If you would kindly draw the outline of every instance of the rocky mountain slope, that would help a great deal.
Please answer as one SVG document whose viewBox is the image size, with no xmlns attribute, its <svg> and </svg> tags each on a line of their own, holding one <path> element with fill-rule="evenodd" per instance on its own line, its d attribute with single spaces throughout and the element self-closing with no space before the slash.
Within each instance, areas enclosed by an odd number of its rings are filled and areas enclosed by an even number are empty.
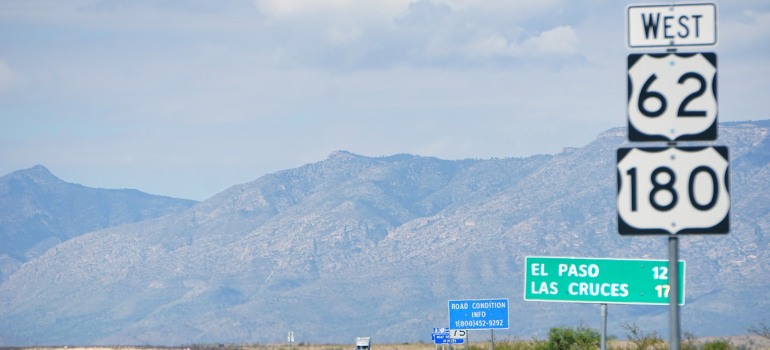
<svg viewBox="0 0 770 350">
<path fill-rule="evenodd" d="M 31 168 L 17 171 L 0 177 L 0 259 L 0 282 L 4 280 L 24 262 L 39 255 L 57 244 L 85 233 L 123 224 L 133 223 L 181 211 L 195 205 L 194 201 L 147 194 L 139 191 L 126 189 L 120 190 L 91 188 L 65 182 L 51 174 L 45 167 L 38 165 Z"/>
<path fill-rule="evenodd" d="M 666 237 L 630 237 L 617 235 L 615 150 L 626 142 L 625 129 L 611 129 L 585 147 L 565 150 L 561 154 L 502 159 L 474 159 L 453 161 L 410 155 L 370 158 L 339 150 L 325 160 L 269 175 L 232 188 L 177 214 L 89 233 L 61 243 L 23 265 L 0 286 L 0 344 L 184 344 L 204 342 L 283 342 L 287 331 L 294 331 L 298 342 L 347 343 L 356 336 L 368 335 L 380 342 L 429 341 L 431 328 L 448 326 L 447 299 L 510 298 L 510 329 L 495 332 L 497 337 L 544 337 L 551 326 L 585 323 L 598 328 L 599 306 L 592 304 L 523 302 L 523 267 L 525 255 L 666 259 Z M 726 235 L 691 235 L 680 238 L 680 258 L 687 261 L 686 304 L 682 309 L 682 329 L 700 336 L 738 334 L 770 315 L 770 240 L 770 121 L 722 124 L 718 143 L 730 146 L 732 211 L 731 232 Z M 622 324 L 635 323 L 643 329 L 667 334 L 668 316 L 666 306 L 610 305 L 610 334 L 623 336 Z"/>
</svg>

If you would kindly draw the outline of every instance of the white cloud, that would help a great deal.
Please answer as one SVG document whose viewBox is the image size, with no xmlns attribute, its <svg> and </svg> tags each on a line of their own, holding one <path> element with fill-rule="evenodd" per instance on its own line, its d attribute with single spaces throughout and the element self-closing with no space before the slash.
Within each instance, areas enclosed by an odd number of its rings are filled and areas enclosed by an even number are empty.
<svg viewBox="0 0 770 350">
<path fill-rule="evenodd" d="M 577 53 L 579 44 L 577 33 L 571 26 L 560 26 L 555 28 L 544 31 L 526 39 L 519 43 L 512 39 L 507 38 L 501 34 L 496 32 L 492 33 L 487 33 L 471 41 L 465 45 L 464 52 L 471 57 L 482 59 L 493 57 L 522 57 L 562 55 L 568 55 Z"/>
<path fill-rule="evenodd" d="M 498 33 L 490 33 L 468 43 L 465 47 L 465 51 L 469 56 L 479 58 L 498 56 L 515 56 L 517 53 L 514 42 L 513 44 L 507 39 Z"/>
<path fill-rule="evenodd" d="M 296 62 L 295 67 L 333 66 L 342 70 L 405 65 L 422 66 L 484 64 L 489 61 L 516 57 L 569 54 L 576 52 L 577 36 L 571 24 L 557 17 L 564 9 L 564 0 L 551 0 L 530 2 L 459 0 L 375 0 L 362 2 L 354 0 L 255 0 L 254 5 L 267 21 L 263 29 L 271 33 L 271 37 L 284 39 L 275 43 L 283 62 Z M 528 40 L 524 34 L 533 36 Z"/>
<path fill-rule="evenodd" d="M 561 8 L 564 8 L 564 0 L 515 1 L 507 0 L 436 0 L 435 2 L 449 5 L 453 10 L 468 14 L 478 14 L 504 16 L 510 20 L 515 21 L 545 14 L 551 14 L 559 12 Z"/>
<path fill-rule="evenodd" d="M 254 180 L 258 175 L 321 159 L 337 148 L 372 156 L 405 152 L 449 158 L 525 155 L 588 142 L 598 131 L 624 123 L 625 79 L 617 74 L 625 70 L 624 4 L 608 0 L 567 1 L 563 0 L 255 0 L 240 1 L 4 0 L 0 2 L 0 20 L 9 28 L 2 34 L 4 51 L 0 57 L 0 89 L 6 113 L 0 113 L 0 165 L 9 171 L 32 164 L 100 165 L 104 172 L 126 173 L 125 186 L 182 196 L 190 192 L 212 194 L 236 182 Z M 769 108 L 761 103 L 768 92 L 766 64 L 770 45 L 770 8 L 762 0 L 750 7 L 745 1 L 720 3 L 720 98 L 726 118 L 767 118 Z M 211 178 L 193 186 L 177 179 L 182 170 Z M 136 173 L 171 174 L 164 188 L 156 178 L 136 183 Z M 21 86 L 25 91 L 21 99 L 7 98 Z M 203 200 L 203 194 L 188 195 Z"/>
<path fill-rule="evenodd" d="M 754 49 L 767 50 L 767 45 L 770 41 L 770 12 L 765 12 L 746 10 L 741 15 L 725 20 L 720 23 L 721 31 L 719 41 L 721 46 L 727 49 L 735 49 L 750 50 Z"/>
<path fill-rule="evenodd" d="M 327 31 L 329 39 L 332 44 L 343 44 L 352 43 L 357 41 L 363 36 L 363 32 L 359 26 L 352 25 L 354 26 L 341 27 L 343 26 L 331 26 Z"/>
<path fill-rule="evenodd" d="M 363 16 L 365 20 L 371 20 L 378 17 L 381 18 L 391 19 L 403 12 L 411 1 L 409 0 L 372 0 L 368 1 L 348 0 L 295 0 L 291 1 L 283 0 L 255 0 L 255 5 L 258 10 L 265 15 L 271 18 L 280 20 L 295 17 L 304 17 L 308 16 L 319 17 L 325 17 L 330 15 L 335 18 L 352 15 Z"/>
<path fill-rule="evenodd" d="M 554 55 L 565 54 L 572 54 L 576 52 L 579 44 L 577 33 L 571 26 L 560 26 L 555 28 L 545 31 L 534 37 L 529 38 L 522 44 L 523 48 L 534 54 Z"/>
<path fill-rule="evenodd" d="M 256 0 L 255 3 L 256 7 L 264 14 L 271 17 L 282 18 L 294 16 L 309 13 L 316 13 L 326 8 L 336 8 L 343 7 L 352 3 L 354 1 L 346 0 L 328 0 L 324 1 L 302 0 L 293 1 L 277 0 Z"/>
</svg>

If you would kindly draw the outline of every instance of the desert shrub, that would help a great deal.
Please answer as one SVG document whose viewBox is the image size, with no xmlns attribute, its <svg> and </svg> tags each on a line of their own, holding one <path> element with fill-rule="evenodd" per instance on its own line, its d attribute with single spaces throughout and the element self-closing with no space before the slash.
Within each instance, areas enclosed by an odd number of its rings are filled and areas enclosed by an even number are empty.
<svg viewBox="0 0 770 350">
<path fill-rule="evenodd" d="M 494 346 L 494 350 L 537 350 L 536 344 L 543 341 L 533 340 L 532 341 L 514 340 L 515 341 L 507 340 L 509 341 L 495 342 Z M 480 345 L 477 344 L 469 346 L 469 350 L 489 350 L 490 348 L 489 344 Z M 461 345 L 454 348 L 455 349 L 462 350 Z"/>
<path fill-rule="evenodd" d="M 554 327 L 549 330 L 548 340 L 544 342 L 535 344 L 535 350 L 593 350 L 599 348 L 600 336 L 598 331 L 584 326 L 580 326 L 575 328 L 563 326 L 564 327 Z"/>
<path fill-rule="evenodd" d="M 535 350 L 537 341 L 512 341 L 508 342 L 501 343 L 499 347 L 498 344 L 495 344 L 495 350 Z"/>
<path fill-rule="evenodd" d="M 683 350 L 698 350 L 697 344 L 697 340 L 696 336 L 692 333 L 688 332 L 684 332 L 683 334 L 683 338 L 684 338 L 680 343 L 680 349 Z"/>
<path fill-rule="evenodd" d="M 648 333 L 641 330 L 636 324 L 629 324 L 621 326 L 626 330 L 627 338 L 631 342 L 631 346 L 629 350 L 663 350 L 668 348 L 667 344 L 663 340 L 655 331 Z"/>
<path fill-rule="evenodd" d="M 721 339 L 723 340 L 710 341 L 705 343 L 703 349 L 706 350 L 732 350 L 735 348 L 726 340 Z"/>
</svg>

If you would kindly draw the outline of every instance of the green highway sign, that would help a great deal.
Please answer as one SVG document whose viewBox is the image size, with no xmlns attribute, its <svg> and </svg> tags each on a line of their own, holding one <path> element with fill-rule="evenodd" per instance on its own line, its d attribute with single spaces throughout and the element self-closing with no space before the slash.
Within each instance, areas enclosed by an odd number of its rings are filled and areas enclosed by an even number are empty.
<svg viewBox="0 0 770 350">
<path fill-rule="evenodd" d="M 618 259 L 565 257 L 525 257 L 525 285 L 524 300 L 529 301 L 600 303 L 669 305 L 668 260 Z M 685 263 L 681 259 L 678 263 L 679 273 L 679 283 L 678 304 L 684 305 L 685 275 Z"/>
</svg>

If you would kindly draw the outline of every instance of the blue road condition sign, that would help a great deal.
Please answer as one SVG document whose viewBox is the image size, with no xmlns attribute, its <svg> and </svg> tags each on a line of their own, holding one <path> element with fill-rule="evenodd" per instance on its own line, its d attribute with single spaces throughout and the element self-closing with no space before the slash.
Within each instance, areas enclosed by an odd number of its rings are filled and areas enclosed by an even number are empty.
<svg viewBox="0 0 770 350">
<path fill-rule="evenodd" d="M 505 299 L 483 299 L 461 300 L 451 300 L 448 302 L 449 316 L 449 324 L 451 329 L 483 330 L 490 329 L 509 329 L 509 303 L 507 298 Z"/>
</svg>

